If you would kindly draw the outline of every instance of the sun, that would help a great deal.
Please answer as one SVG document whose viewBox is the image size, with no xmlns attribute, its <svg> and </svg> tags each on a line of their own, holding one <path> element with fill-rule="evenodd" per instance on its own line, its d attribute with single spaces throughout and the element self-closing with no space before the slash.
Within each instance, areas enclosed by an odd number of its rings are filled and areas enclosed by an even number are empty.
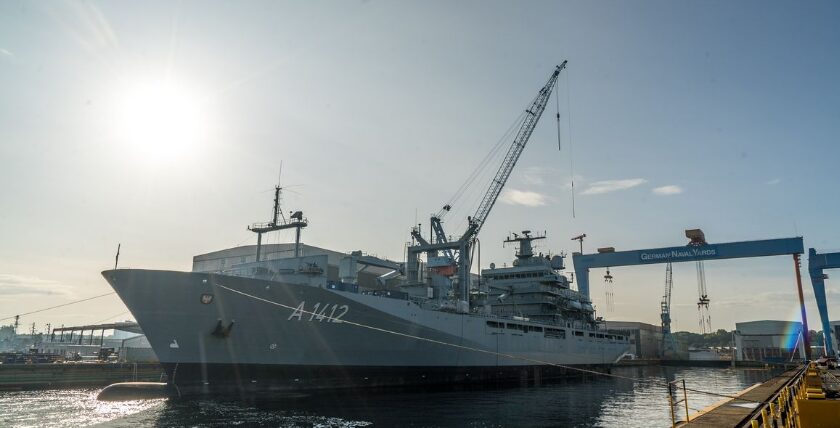
<svg viewBox="0 0 840 428">
<path fill-rule="evenodd" d="M 115 120 L 113 124 L 118 139 L 126 145 L 128 155 L 147 161 L 158 163 L 181 159 L 192 151 L 197 150 L 197 146 L 206 136 L 207 122 L 200 97 L 187 86 L 173 81 L 151 81 L 127 85 L 119 92 Z"/>
</svg>

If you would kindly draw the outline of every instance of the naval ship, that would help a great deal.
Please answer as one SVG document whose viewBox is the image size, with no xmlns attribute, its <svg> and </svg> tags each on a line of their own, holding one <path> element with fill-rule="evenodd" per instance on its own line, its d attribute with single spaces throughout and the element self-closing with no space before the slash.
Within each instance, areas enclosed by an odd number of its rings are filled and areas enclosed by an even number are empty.
<svg viewBox="0 0 840 428">
<path fill-rule="evenodd" d="M 451 208 L 450 202 L 430 218 L 430 232 L 424 236 L 419 225 L 413 227 L 405 261 L 399 263 L 355 252 L 344 254 L 301 247 L 300 233 L 309 223 L 300 210 L 287 216 L 279 208 L 281 186 L 275 188 L 273 220 L 248 227 L 257 235 L 257 247 L 236 248 L 194 258 L 192 272 L 130 269 L 107 270 L 102 273 L 139 323 L 166 372 L 169 382 L 183 393 L 235 391 L 284 391 L 541 380 L 565 375 L 582 367 L 609 366 L 631 348 L 628 337 L 603 330 L 588 296 L 573 289 L 564 273 L 564 255 L 534 254 L 533 241 L 545 238 L 526 231 L 505 241 L 519 245 L 513 265 L 472 271 L 472 257 L 479 233 L 544 110 L 561 71 L 567 62 L 558 65 L 529 107 L 521 114 L 519 127 L 504 158 L 464 233 L 454 237 L 443 232 L 443 219 Z M 295 245 L 283 251 L 263 251 L 262 234 L 286 229 L 295 229 Z"/>
<path fill-rule="evenodd" d="M 423 287 L 413 284 L 389 285 L 400 264 L 355 252 L 338 259 L 338 270 L 330 261 L 334 254 L 317 254 L 317 249 L 296 243 L 286 258 L 282 249 L 259 261 L 252 251 L 241 264 L 238 247 L 213 260 L 195 258 L 196 269 L 213 261 L 212 271 L 185 272 L 133 269 L 106 270 L 103 274 L 141 326 L 170 381 L 182 394 L 242 391 L 288 391 L 462 383 L 516 382 L 566 376 L 577 368 L 610 365 L 630 349 L 628 337 L 604 331 L 594 317 L 594 309 L 587 298 L 573 289 L 564 273 L 564 255 L 534 255 L 532 241 L 544 238 L 526 231 L 505 241 L 519 244 L 512 266 L 484 269 L 471 294 L 468 311 L 459 311 L 450 293 L 439 293 L 426 277 Z M 361 266 L 395 269 L 366 282 L 370 287 L 360 286 L 359 273 Z"/>
</svg>

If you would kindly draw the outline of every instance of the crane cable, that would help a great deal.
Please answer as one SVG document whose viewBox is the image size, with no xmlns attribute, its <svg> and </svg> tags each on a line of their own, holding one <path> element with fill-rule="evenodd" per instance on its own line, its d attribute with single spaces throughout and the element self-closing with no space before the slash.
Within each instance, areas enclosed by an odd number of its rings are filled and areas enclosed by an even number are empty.
<svg viewBox="0 0 840 428">
<path fill-rule="evenodd" d="M 466 181 L 459 189 L 448 204 L 450 206 L 463 197 L 470 186 L 476 182 L 480 178 L 484 179 L 488 170 L 488 166 L 500 163 L 499 159 L 503 154 L 502 148 L 506 147 L 506 143 L 514 136 L 514 130 L 520 128 L 525 119 L 526 111 L 523 109 L 522 113 L 515 119 L 491 150 L 482 160 Z M 474 213 L 484 196 L 484 192 L 471 192 L 475 194 L 472 200 L 460 205 L 467 208 L 467 213 Z M 461 220 L 455 230 L 465 230 L 467 221 L 466 215 L 460 216 Z M 438 214 L 446 214 L 445 210 Z"/>
<path fill-rule="evenodd" d="M 356 322 L 341 319 L 307 310 L 302 307 L 295 307 L 263 298 L 216 283 L 215 286 L 233 293 L 258 301 L 293 311 L 293 314 L 299 313 L 313 317 L 317 316 L 319 320 L 340 323 L 370 330 L 450 347 L 512 359 L 561 368 L 568 370 L 614 378 L 642 382 L 650 382 L 650 378 L 637 378 L 601 372 L 594 370 L 548 362 L 528 357 L 503 353 L 469 346 L 450 343 L 445 341 L 418 336 Z M 752 403 L 766 404 L 771 401 L 757 401 L 726 394 L 689 388 L 683 388 L 687 391 L 713 396 L 722 397 Z M 666 382 L 665 387 L 670 388 Z"/>
<path fill-rule="evenodd" d="M 524 121 L 525 112 L 523 111 L 511 124 L 505 132 L 499 139 L 471 173 L 465 181 L 456 191 L 447 203 L 448 207 L 454 205 L 463 195 L 472 184 L 498 154 L 515 127 Z M 446 210 L 438 214 L 440 216 L 445 215 Z"/>
<path fill-rule="evenodd" d="M 571 203 L 573 219 L 576 218 L 575 205 L 575 192 L 574 181 L 575 177 L 574 168 L 574 162 L 572 142 L 571 108 L 570 99 L 570 75 L 568 69 L 567 69 L 565 74 L 566 78 L 567 108 L 567 117 L 569 133 L 569 140 L 568 144 L 569 148 L 570 170 L 571 198 Z"/>
<path fill-rule="evenodd" d="M 561 136 L 560 110 L 559 109 L 559 85 L 555 80 L 555 91 L 556 111 L 557 133 L 558 151 L 562 151 Z"/>
<path fill-rule="evenodd" d="M 83 299 L 67 303 L 49 307 L 25 313 L 11 316 L 10 317 L 0 318 L 0 321 L 4 321 L 6 320 L 13 319 L 16 317 L 24 316 L 42 312 L 49 310 L 67 306 L 92 300 L 111 295 L 116 293 L 112 291 L 112 292 L 107 293 Z"/>
</svg>

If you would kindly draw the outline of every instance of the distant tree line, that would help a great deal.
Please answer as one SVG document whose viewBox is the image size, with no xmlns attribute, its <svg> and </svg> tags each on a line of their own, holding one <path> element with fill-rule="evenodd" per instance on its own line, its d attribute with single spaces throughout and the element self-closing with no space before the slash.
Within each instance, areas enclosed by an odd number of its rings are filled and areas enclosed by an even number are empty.
<svg viewBox="0 0 840 428">
<path fill-rule="evenodd" d="M 709 347 L 722 347 L 733 346 L 733 338 L 732 331 L 728 331 L 724 329 L 719 329 L 712 333 L 703 334 L 683 331 L 673 333 L 675 340 L 680 348 L 684 349 L 690 347 L 696 348 Z M 822 331 L 809 330 L 810 346 L 823 346 L 824 342 Z"/>
</svg>

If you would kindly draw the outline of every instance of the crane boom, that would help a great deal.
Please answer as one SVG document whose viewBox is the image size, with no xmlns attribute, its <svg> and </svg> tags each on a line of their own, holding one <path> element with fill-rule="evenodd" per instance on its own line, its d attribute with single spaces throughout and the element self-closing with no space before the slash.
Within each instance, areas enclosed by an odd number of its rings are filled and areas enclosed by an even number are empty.
<svg viewBox="0 0 840 428">
<path fill-rule="evenodd" d="M 434 256 L 435 267 L 440 275 L 449 278 L 453 268 L 457 268 L 457 288 L 450 282 L 458 300 L 457 311 L 462 313 L 469 310 L 470 280 L 470 251 L 477 235 L 493 207 L 535 128 L 547 105 L 561 70 L 566 67 L 567 60 L 556 67 L 546 83 L 529 106 L 513 141 L 473 216 L 468 218 L 467 230 L 456 240 L 447 239 L 441 223 L 441 217 L 452 208 L 449 204 L 445 205 L 440 213 L 431 216 L 432 237 L 429 241 L 423 240 L 419 227 L 414 227 L 411 233 L 418 243 L 407 248 L 406 275 L 409 281 L 419 281 L 419 254 L 425 253 L 429 256 Z M 444 257 L 437 257 L 442 250 Z M 429 263 L 434 261 L 430 258 Z"/>
<path fill-rule="evenodd" d="M 566 67 L 567 61 L 563 62 L 557 66 L 545 85 L 541 89 L 527 110 L 521 126 L 516 135 L 497 172 L 491 181 L 488 189 L 474 215 L 471 219 L 469 227 L 461 239 L 466 241 L 477 235 L 499 196 L 504 186 L 533 132 L 548 103 L 553 88 L 561 70 Z"/>
</svg>

